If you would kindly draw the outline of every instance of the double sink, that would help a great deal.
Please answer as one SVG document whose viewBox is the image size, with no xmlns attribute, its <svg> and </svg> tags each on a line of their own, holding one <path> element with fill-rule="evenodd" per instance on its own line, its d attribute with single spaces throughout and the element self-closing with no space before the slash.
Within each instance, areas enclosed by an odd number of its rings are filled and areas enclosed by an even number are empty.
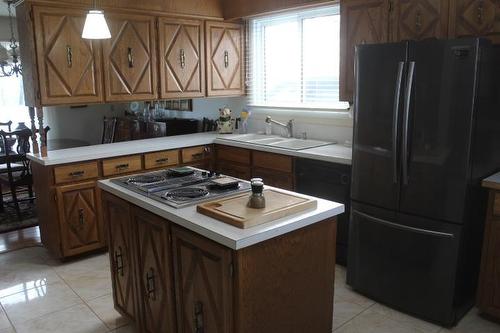
<svg viewBox="0 0 500 333">
<path fill-rule="evenodd" d="M 228 137 L 220 137 L 220 139 L 234 141 L 243 142 L 251 144 L 268 146 L 286 149 L 295 150 L 299 150 L 334 144 L 334 142 L 328 142 L 315 140 L 311 140 L 291 138 L 286 138 L 278 136 L 271 135 L 257 134 L 244 134 Z"/>
</svg>

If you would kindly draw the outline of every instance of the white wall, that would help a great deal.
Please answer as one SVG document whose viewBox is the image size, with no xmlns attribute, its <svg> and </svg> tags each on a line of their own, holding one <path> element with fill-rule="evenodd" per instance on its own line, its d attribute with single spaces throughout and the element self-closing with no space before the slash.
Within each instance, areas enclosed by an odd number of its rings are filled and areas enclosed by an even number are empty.
<svg viewBox="0 0 500 333">
<path fill-rule="evenodd" d="M 99 105 L 92 105 L 82 108 L 58 107 L 44 107 L 44 123 L 50 126 L 49 139 L 75 139 L 89 142 L 91 145 L 100 143 L 102 132 L 102 123 L 103 117 L 119 117 L 124 115 L 125 110 L 129 110 L 129 104 L 103 104 Z M 352 141 L 352 119 L 347 112 L 332 113 L 326 112 L 279 110 L 251 108 L 252 114 L 249 121 L 249 132 L 265 131 L 265 117 L 269 114 L 273 119 L 284 122 L 295 118 L 295 135 L 300 136 L 306 131 L 308 139 L 315 139 L 341 142 Z M 171 117 L 201 119 L 205 117 L 212 119 L 218 118 L 218 109 L 226 105 L 233 110 L 234 117 L 238 117 L 246 103 L 246 99 L 242 97 L 234 97 L 232 98 L 205 98 L 193 100 L 193 112 L 166 111 L 166 116 Z M 280 134 L 280 129 L 273 125 L 273 134 Z"/>
<path fill-rule="evenodd" d="M 48 134 L 48 139 L 75 139 L 85 141 L 91 144 L 97 144 L 101 142 L 103 123 L 103 117 L 119 117 L 124 115 L 125 110 L 129 110 L 129 104 L 102 104 L 98 105 L 90 105 L 82 108 L 60 107 L 44 107 L 44 123 L 52 128 Z M 202 119 L 204 117 L 215 119 L 218 117 L 218 109 L 226 105 L 232 109 L 238 116 L 245 103 L 245 99 L 240 97 L 232 98 L 215 98 L 193 99 L 193 112 L 188 112 L 170 111 L 165 113 L 169 117 Z"/>
</svg>

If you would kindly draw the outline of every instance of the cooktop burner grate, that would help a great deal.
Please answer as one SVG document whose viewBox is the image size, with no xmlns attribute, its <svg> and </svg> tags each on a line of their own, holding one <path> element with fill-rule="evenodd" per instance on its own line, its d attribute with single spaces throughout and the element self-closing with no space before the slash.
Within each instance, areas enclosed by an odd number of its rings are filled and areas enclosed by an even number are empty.
<svg viewBox="0 0 500 333">
<path fill-rule="evenodd" d="M 209 191 L 203 188 L 192 188 L 188 187 L 186 188 L 180 188 L 172 190 L 164 194 L 164 198 L 168 199 L 181 200 L 188 200 L 203 197 L 209 194 Z"/>
<path fill-rule="evenodd" d="M 126 183 L 137 184 L 149 184 L 162 182 L 166 180 L 166 178 L 160 175 L 140 175 L 129 178 Z"/>
</svg>

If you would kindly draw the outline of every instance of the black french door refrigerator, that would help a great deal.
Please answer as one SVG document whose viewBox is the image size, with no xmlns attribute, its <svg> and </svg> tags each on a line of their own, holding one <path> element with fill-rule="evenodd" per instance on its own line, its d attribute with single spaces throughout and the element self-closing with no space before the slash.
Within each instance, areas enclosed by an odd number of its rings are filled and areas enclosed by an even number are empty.
<svg viewBox="0 0 500 333">
<path fill-rule="evenodd" d="M 358 46 L 356 52 L 356 75 L 351 203 L 352 207 L 348 259 L 347 282 L 356 290 L 378 301 L 421 318 L 445 325 L 454 325 L 473 304 L 479 266 L 484 217 L 486 209 L 486 193 L 480 188 L 480 180 L 500 168 L 500 52 L 485 39 L 429 40 L 388 44 Z"/>
</svg>

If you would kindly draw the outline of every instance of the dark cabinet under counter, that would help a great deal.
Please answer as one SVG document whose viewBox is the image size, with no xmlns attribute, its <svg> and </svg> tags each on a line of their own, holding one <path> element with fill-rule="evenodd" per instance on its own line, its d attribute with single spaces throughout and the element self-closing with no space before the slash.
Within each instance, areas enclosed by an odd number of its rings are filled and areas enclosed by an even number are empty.
<svg viewBox="0 0 500 333">
<path fill-rule="evenodd" d="M 321 198 L 345 204 L 345 213 L 338 216 L 337 245 L 337 263 L 346 265 L 347 261 L 347 251 L 348 247 L 350 215 L 350 200 L 351 178 L 351 166 L 309 159 L 297 158 L 295 162 L 296 188 L 296 192 Z"/>
</svg>

